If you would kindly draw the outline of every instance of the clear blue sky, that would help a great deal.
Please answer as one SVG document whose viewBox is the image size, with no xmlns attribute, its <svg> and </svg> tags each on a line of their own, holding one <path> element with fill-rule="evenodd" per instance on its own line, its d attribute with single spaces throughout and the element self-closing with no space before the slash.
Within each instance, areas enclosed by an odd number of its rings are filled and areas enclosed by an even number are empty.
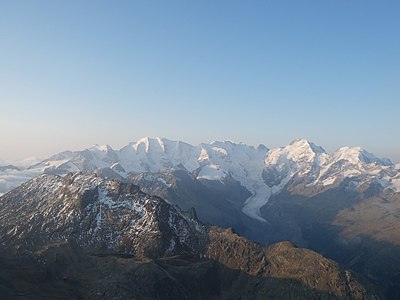
<svg viewBox="0 0 400 300">
<path fill-rule="evenodd" d="M 0 159 L 17 159 L 29 156 L 44 156 L 66 149 L 77 149 L 107 143 L 117 148 L 144 136 L 162 136 L 194 143 L 228 139 L 253 144 L 263 143 L 270 147 L 281 146 L 296 138 L 309 139 L 331 151 L 342 145 L 359 145 L 376 154 L 400 162 L 400 1 L 337 0 L 293 1 L 276 0 L 272 1 L 144 1 L 0 1 Z"/>
</svg>

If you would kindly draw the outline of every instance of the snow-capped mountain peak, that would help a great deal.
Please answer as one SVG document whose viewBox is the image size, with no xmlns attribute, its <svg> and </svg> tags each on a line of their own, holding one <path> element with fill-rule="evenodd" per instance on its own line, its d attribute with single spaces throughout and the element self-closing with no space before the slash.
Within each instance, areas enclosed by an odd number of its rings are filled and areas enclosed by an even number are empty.
<svg viewBox="0 0 400 300">
<path fill-rule="evenodd" d="M 146 152 L 144 153 L 149 153 L 151 147 L 153 151 L 153 148 L 157 145 L 158 147 L 156 148 L 161 148 L 162 151 L 162 148 L 158 142 L 158 140 L 152 139 L 148 138 L 150 137 L 145 137 L 132 144 L 132 147 L 137 151 Z"/>
<path fill-rule="evenodd" d="M 295 148 L 307 149 L 316 153 L 326 153 L 326 151 L 320 146 L 318 146 L 312 142 L 305 139 L 297 139 L 293 141 L 289 144 L 289 145 Z"/>
<path fill-rule="evenodd" d="M 101 145 L 95 144 L 95 145 L 88 149 L 88 150 L 97 151 L 103 152 L 114 151 L 111 146 L 107 144 L 105 145 Z"/>
<path fill-rule="evenodd" d="M 371 153 L 368 152 L 360 146 L 352 147 L 345 146 L 338 149 L 332 155 L 333 159 L 337 161 L 344 160 L 352 164 L 356 165 L 362 163 L 369 164 L 374 163 L 385 166 L 393 164 L 387 159 L 380 159 Z"/>
<path fill-rule="evenodd" d="M 97 145 L 81 151 L 66 151 L 55 155 L 29 168 L 29 178 L 24 172 L 24 180 L 17 181 L 20 183 L 36 175 L 45 173 L 63 175 L 69 172 L 97 172 L 107 174 L 113 173 L 123 177 L 142 172 L 155 172 L 176 167 L 183 168 L 198 179 L 204 180 L 223 181 L 228 176 L 237 181 L 253 195 L 244 205 L 243 212 L 255 219 L 262 221 L 259 212 L 260 208 L 267 203 L 270 196 L 278 193 L 283 189 L 294 179 L 308 186 L 316 186 L 324 188 L 329 188 L 338 184 L 346 178 L 351 178 L 355 180 L 377 180 L 385 187 L 398 187 L 393 178 L 399 172 L 390 161 L 378 158 L 360 147 L 343 147 L 331 154 L 326 153 L 324 149 L 305 139 L 295 140 L 286 146 L 269 150 L 266 146 L 253 147 L 242 143 L 235 143 L 231 141 L 205 143 L 195 146 L 179 141 L 174 141 L 159 137 L 155 138 L 145 137 L 116 151 L 109 145 L 101 146 Z M 8 187 L 0 192 L 6 192 L 14 185 L 2 185 Z M 386 178 L 384 174 L 390 174 L 390 178 Z"/>
<path fill-rule="evenodd" d="M 315 145 L 315 144 L 304 139 L 299 139 L 294 141 L 288 145 L 283 147 L 270 150 L 267 154 L 265 161 L 266 166 L 273 165 L 280 169 L 288 167 L 288 165 L 296 165 L 296 169 L 310 163 L 319 158 L 326 159 L 327 154 L 323 148 Z"/>
</svg>

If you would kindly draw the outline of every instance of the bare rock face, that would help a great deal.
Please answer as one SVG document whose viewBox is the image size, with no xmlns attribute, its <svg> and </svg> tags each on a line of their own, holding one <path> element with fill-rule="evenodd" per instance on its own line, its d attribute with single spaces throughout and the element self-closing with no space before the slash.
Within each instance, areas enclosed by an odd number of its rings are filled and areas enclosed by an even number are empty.
<svg viewBox="0 0 400 300">
<path fill-rule="evenodd" d="M 266 247 L 239 236 L 228 229 L 205 226 L 194 219 L 195 213 L 186 214 L 161 199 L 141 192 L 138 186 L 121 181 L 101 178 L 94 174 L 75 173 L 66 176 L 42 175 L 26 183 L 0 198 L 0 298 L 9 299 L 192 299 L 382 299 L 380 293 L 369 283 L 335 263 L 310 250 L 296 248 L 291 243 L 279 243 Z"/>
<path fill-rule="evenodd" d="M 105 180 L 95 174 L 83 175 L 79 173 L 63 177 L 48 175 L 43 175 L 36 178 L 4 196 L 0 205 L 2 226 L 0 230 L 3 239 L 7 244 L 7 250 L 15 254 L 39 251 L 47 245 L 73 241 L 88 252 L 128 254 L 138 256 L 159 257 L 166 254 L 171 255 L 189 253 L 195 253 L 201 248 L 205 238 L 205 229 L 200 225 L 186 218 L 178 211 L 161 199 L 142 193 L 137 186 L 116 180 Z"/>
<path fill-rule="evenodd" d="M 210 239 L 206 254 L 208 258 L 218 262 L 227 267 L 261 279 L 257 291 L 257 296 L 261 299 L 274 299 L 274 297 L 285 299 L 311 299 L 315 297 L 319 299 L 381 299 L 379 295 L 371 290 L 371 286 L 358 275 L 346 270 L 335 262 L 307 249 L 298 248 L 290 242 L 281 242 L 264 247 L 237 235 L 230 230 L 211 227 L 209 234 Z"/>
</svg>

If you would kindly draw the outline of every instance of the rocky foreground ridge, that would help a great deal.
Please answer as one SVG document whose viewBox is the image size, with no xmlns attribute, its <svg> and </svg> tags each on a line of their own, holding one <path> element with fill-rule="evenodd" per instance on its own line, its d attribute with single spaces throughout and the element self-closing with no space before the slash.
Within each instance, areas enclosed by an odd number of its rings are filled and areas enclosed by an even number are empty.
<svg viewBox="0 0 400 300">
<path fill-rule="evenodd" d="M 117 180 L 105 179 L 95 174 L 74 173 L 63 177 L 55 175 L 42 175 L 23 184 L 0 198 L 0 296 L 6 299 L 220 299 L 383 299 L 382 295 L 369 282 L 334 262 L 310 250 L 298 248 L 288 242 L 280 242 L 266 247 L 239 236 L 230 230 L 201 224 L 195 217 L 195 213 L 185 213 L 160 198 L 143 193 L 138 186 Z"/>
</svg>

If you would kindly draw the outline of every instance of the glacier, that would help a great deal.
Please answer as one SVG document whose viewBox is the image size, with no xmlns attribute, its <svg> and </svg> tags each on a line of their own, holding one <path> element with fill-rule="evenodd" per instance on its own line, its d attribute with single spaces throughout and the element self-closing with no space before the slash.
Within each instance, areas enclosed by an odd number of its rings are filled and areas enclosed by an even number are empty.
<svg viewBox="0 0 400 300">
<path fill-rule="evenodd" d="M 242 209 L 243 213 L 252 218 L 261 222 L 268 222 L 260 215 L 260 209 L 267 204 L 270 197 L 278 193 L 296 176 L 301 176 L 307 179 L 307 186 L 319 186 L 327 188 L 340 182 L 345 178 L 350 178 L 362 175 L 368 180 L 375 178 L 381 185 L 400 192 L 400 176 L 399 165 L 395 165 L 386 159 L 380 159 L 360 147 L 342 147 L 330 154 L 320 147 L 304 139 L 298 139 L 283 147 L 269 149 L 263 145 L 258 147 L 230 141 L 203 143 L 196 146 L 180 141 L 175 141 L 160 137 L 154 138 L 145 137 L 136 142 L 132 142 L 118 150 L 114 150 L 110 145 L 96 145 L 90 148 L 79 151 L 63 151 L 28 167 L 20 167 L 16 169 L 0 169 L 0 196 L 31 178 L 41 174 L 53 174 L 64 175 L 70 172 L 95 172 L 101 169 L 110 169 L 125 178 L 128 174 L 147 172 L 153 173 L 170 168 L 181 167 L 193 174 L 199 179 L 223 181 L 225 177 L 230 176 L 237 181 L 252 194 L 244 203 Z"/>
</svg>

